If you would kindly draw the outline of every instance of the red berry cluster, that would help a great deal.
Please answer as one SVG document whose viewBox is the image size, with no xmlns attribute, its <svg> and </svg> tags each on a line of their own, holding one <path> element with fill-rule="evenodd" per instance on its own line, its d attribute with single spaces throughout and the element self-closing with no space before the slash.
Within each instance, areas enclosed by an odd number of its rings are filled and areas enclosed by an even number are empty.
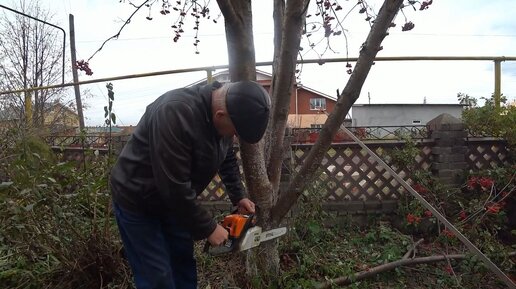
<svg viewBox="0 0 516 289">
<path fill-rule="evenodd" d="M 422 2 L 419 10 L 423 10 L 428 9 L 429 5 L 431 5 L 433 2 L 433 0 L 428 0 L 430 1 L 424 1 Z"/>
<path fill-rule="evenodd" d="M 402 31 L 407 31 L 412 30 L 415 26 L 415 24 L 413 22 L 409 21 L 410 22 L 406 22 L 402 27 Z"/>
<path fill-rule="evenodd" d="M 76 61 L 75 67 L 79 70 L 83 71 L 87 74 L 85 75 L 91 76 L 93 73 L 89 66 L 88 62 L 87 62 L 83 60 L 79 60 L 81 61 Z"/>
</svg>

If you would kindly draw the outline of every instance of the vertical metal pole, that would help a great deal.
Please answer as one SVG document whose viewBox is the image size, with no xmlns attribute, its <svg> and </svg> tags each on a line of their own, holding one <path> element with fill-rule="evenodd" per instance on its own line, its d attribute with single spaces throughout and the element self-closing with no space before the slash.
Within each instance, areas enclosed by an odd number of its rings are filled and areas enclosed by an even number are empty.
<svg viewBox="0 0 516 289">
<path fill-rule="evenodd" d="M 495 79 L 494 99 L 494 103 L 496 108 L 500 108 L 501 94 L 501 60 L 495 58 L 494 62 L 495 66 L 494 65 Z"/>
<path fill-rule="evenodd" d="M 213 82 L 212 70 L 206 70 L 207 76 L 207 83 L 209 84 Z"/>
<path fill-rule="evenodd" d="M 73 82 L 78 83 L 79 79 L 78 78 L 78 74 L 76 64 L 76 54 L 75 39 L 74 20 L 74 16 L 71 14 L 69 14 L 70 39 L 71 58 L 72 66 Z M 74 89 L 76 101 L 77 110 L 79 121 L 79 125 L 80 131 L 83 131 L 85 127 L 84 120 L 82 102 L 80 93 L 80 89 L 79 84 L 74 84 Z"/>
<path fill-rule="evenodd" d="M 29 90 L 25 91 L 25 97 L 24 101 L 25 111 L 25 119 L 27 127 L 30 127 L 32 124 L 33 113 L 32 110 L 32 101 L 31 92 L 32 91 Z"/>
</svg>

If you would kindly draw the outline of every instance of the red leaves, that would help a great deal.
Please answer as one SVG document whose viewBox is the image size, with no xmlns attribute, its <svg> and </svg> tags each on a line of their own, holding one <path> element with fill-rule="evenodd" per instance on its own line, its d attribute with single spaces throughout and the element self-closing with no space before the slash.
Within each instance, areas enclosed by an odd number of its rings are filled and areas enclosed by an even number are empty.
<svg viewBox="0 0 516 289">
<path fill-rule="evenodd" d="M 467 180 L 467 188 L 470 190 L 474 190 L 476 187 L 478 183 L 478 178 L 476 177 L 471 177 L 471 178 Z"/>
<path fill-rule="evenodd" d="M 498 203 L 493 203 L 487 206 L 486 207 L 487 213 L 492 214 L 498 214 L 500 211 L 502 207 L 502 205 Z"/>
<path fill-rule="evenodd" d="M 417 183 L 413 185 L 413 189 L 420 194 L 425 194 L 429 192 L 428 189 L 423 186 L 423 185 Z"/>
<path fill-rule="evenodd" d="M 467 215 L 465 211 L 463 209 L 459 214 L 459 220 L 462 220 L 466 219 Z"/>
<path fill-rule="evenodd" d="M 421 221 L 421 217 L 419 217 L 413 214 L 409 213 L 408 215 L 407 213 L 406 220 L 408 224 L 417 224 Z"/>
<path fill-rule="evenodd" d="M 445 271 L 449 274 L 453 274 L 453 268 L 449 265 L 448 264 L 445 268 Z"/>
<path fill-rule="evenodd" d="M 474 176 L 467 180 L 467 187 L 469 190 L 473 190 L 479 187 L 483 190 L 487 190 L 492 188 L 494 184 L 494 180 L 488 177 L 480 177 Z"/>
<path fill-rule="evenodd" d="M 445 236 L 449 238 L 451 238 L 455 237 L 454 233 L 453 232 L 446 228 L 447 229 L 444 229 L 441 233 Z"/>
<path fill-rule="evenodd" d="M 489 189 L 493 186 L 494 182 L 492 179 L 485 177 L 483 177 L 478 181 L 483 190 L 484 189 Z"/>
</svg>

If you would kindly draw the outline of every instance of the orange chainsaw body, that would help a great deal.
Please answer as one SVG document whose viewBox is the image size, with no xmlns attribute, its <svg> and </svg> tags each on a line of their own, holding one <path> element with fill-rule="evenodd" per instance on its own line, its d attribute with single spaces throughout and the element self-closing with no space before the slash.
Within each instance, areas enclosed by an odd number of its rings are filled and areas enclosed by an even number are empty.
<svg viewBox="0 0 516 289">
<path fill-rule="evenodd" d="M 236 240 L 238 240 L 247 229 L 255 224 L 256 220 L 254 216 L 255 215 L 232 214 L 231 215 L 225 216 L 221 224 L 221 226 L 228 230 L 229 234 L 229 238 Z"/>
</svg>

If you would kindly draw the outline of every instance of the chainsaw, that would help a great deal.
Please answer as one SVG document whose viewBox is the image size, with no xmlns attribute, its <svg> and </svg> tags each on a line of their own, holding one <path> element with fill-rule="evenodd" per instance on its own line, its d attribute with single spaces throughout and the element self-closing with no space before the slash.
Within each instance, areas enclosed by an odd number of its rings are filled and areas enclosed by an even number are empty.
<svg viewBox="0 0 516 289">
<path fill-rule="evenodd" d="M 214 256 L 232 252 L 243 251 L 259 246 L 263 242 L 276 238 L 285 234 L 288 230 L 284 227 L 263 231 L 261 227 L 256 225 L 256 215 L 252 214 L 244 214 L 232 213 L 232 214 L 225 216 L 221 224 L 228 232 L 228 239 L 222 246 L 211 246 L 207 240 L 203 251 Z"/>
</svg>

